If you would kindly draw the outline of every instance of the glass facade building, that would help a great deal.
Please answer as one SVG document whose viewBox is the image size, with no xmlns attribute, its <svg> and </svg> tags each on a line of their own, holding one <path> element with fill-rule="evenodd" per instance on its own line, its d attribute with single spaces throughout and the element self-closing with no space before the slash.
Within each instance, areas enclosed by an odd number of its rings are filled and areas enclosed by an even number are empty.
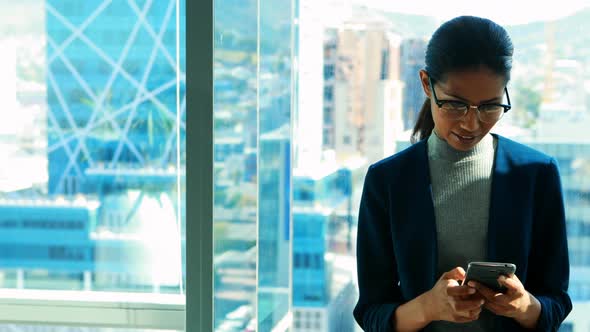
<svg viewBox="0 0 590 332">
<path fill-rule="evenodd" d="M 181 293 L 184 280 L 183 260 L 185 133 L 185 51 L 184 14 L 184 0 L 177 13 L 177 0 L 124 2 L 100 1 L 49 0 L 44 2 L 46 47 L 44 68 L 47 102 L 43 135 L 29 138 L 45 142 L 46 181 L 27 188 L 3 193 L 0 210 L 3 219 L 0 234 L 2 244 L 19 250 L 1 250 L 0 268 L 17 271 L 13 287 L 101 290 L 124 290 Z"/>
</svg>

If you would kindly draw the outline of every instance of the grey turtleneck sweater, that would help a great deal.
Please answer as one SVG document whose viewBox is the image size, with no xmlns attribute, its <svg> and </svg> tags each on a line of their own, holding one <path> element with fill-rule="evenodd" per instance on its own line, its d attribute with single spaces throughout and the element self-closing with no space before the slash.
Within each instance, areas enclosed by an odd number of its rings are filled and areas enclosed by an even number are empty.
<svg viewBox="0 0 590 332">
<path fill-rule="evenodd" d="M 468 151 L 459 151 L 454 149 L 433 132 L 427 141 L 430 174 L 436 224 L 438 251 L 438 274 L 437 279 L 445 272 L 459 266 L 466 269 L 469 262 L 474 261 L 484 261 L 487 253 L 487 235 L 492 175 L 496 142 L 490 134 L 486 135 L 474 148 Z M 494 315 L 484 309 L 478 321 L 464 324 L 457 324 L 443 321 L 433 322 L 429 327 L 428 331 L 494 331 Z"/>
</svg>

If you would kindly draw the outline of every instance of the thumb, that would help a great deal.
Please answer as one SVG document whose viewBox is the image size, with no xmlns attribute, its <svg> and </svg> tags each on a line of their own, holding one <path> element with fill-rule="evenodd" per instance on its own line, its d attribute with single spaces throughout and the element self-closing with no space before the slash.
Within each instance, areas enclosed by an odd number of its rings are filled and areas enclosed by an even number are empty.
<svg viewBox="0 0 590 332">
<path fill-rule="evenodd" d="M 466 274 L 465 270 L 461 267 L 457 267 L 443 274 L 442 278 L 445 279 L 459 280 L 463 280 L 464 279 Z"/>
<path fill-rule="evenodd" d="M 520 281 L 518 279 L 514 278 L 508 278 L 505 276 L 501 276 L 497 279 L 501 284 L 507 287 L 509 292 L 514 292 L 519 290 L 521 285 Z"/>
</svg>

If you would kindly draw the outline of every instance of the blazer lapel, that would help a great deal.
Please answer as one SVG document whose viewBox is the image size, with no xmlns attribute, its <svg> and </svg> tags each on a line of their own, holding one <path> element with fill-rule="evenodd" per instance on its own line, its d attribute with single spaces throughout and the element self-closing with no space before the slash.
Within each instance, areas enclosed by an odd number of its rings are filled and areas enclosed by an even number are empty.
<svg viewBox="0 0 590 332">
<path fill-rule="evenodd" d="M 488 227 L 487 242 L 487 260 L 492 261 L 518 263 L 515 259 L 515 255 L 519 252 L 518 248 L 524 239 L 519 228 L 515 226 L 515 219 L 518 215 L 517 211 L 523 208 L 518 206 L 517 188 L 519 179 L 515 177 L 511 171 L 512 166 L 508 150 L 502 137 L 494 135 L 498 140 L 493 172 L 492 179 L 492 187 Z"/>
<path fill-rule="evenodd" d="M 428 160 L 426 139 L 416 144 L 415 157 L 416 162 L 412 173 L 407 175 L 407 183 L 406 188 L 411 188 L 407 193 L 407 199 L 404 200 L 407 205 L 408 217 L 407 222 L 399 226 L 404 228 L 399 234 L 404 234 L 404 238 L 399 240 L 405 244 L 407 252 L 411 252 L 409 259 L 404 265 L 408 267 L 414 284 L 413 289 L 419 294 L 431 289 L 438 278 L 437 273 L 437 241 L 435 220 Z"/>
</svg>

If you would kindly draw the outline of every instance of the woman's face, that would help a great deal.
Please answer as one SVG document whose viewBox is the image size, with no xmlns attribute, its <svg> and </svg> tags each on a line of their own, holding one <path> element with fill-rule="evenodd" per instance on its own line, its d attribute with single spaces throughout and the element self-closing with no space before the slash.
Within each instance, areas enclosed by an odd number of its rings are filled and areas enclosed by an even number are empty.
<svg viewBox="0 0 590 332">
<path fill-rule="evenodd" d="M 433 81 L 436 94 L 438 100 L 455 100 L 464 102 L 474 106 L 484 103 L 502 103 L 505 85 L 505 78 L 494 73 L 485 67 L 476 69 L 447 73 L 445 81 Z M 490 123 L 481 122 L 478 118 L 475 109 L 471 108 L 464 117 L 458 120 L 448 119 L 435 103 L 430 88 L 427 73 L 422 70 L 420 74 L 423 89 L 431 101 L 432 116 L 434 121 L 436 134 L 457 150 L 466 151 L 471 149 L 488 134 L 496 122 Z"/>
</svg>

